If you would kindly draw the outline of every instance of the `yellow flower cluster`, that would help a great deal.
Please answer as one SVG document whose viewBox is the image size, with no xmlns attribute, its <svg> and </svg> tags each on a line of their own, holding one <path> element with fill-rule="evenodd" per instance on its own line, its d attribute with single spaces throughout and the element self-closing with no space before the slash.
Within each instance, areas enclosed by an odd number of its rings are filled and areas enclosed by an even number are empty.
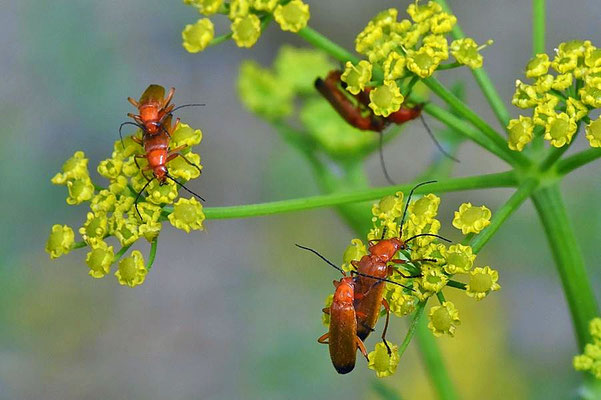
<svg viewBox="0 0 601 400">
<path fill-rule="evenodd" d="M 98 164 L 97 173 L 110 181 L 106 189 L 93 183 L 87 168 L 88 160 L 82 151 L 78 151 L 64 163 L 61 171 L 52 178 L 52 183 L 66 186 L 68 190 L 67 203 L 73 205 L 89 201 L 89 210 L 79 232 L 83 242 L 76 243 L 74 230 L 66 225 L 54 225 L 45 247 L 51 258 L 56 258 L 76 248 L 90 247 L 85 261 L 89 268 L 89 275 L 95 278 L 101 278 L 108 274 L 111 268 L 138 239 L 144 238 L 155 246 L 163 221 L 168 219 L 172 225 L 187 232 L 191 230 L 202 230 L 204 217 L 201 204 L 195 199 L 180 198 L 174 205 L 170 206 L 178 197 L 179 186 L 173 179 L 182 184 L 200 175 L 200 155 L 184 150 L 184 157 L 177 157 L 165 164 L 171 178 L 160 184 L 151 171 L 142 171 L 147 164 L 146 158 L 135 158 L 145 153 L 139 142 L 143 133 L 139 130 L 133 134 L 115 142 L 112 156 Z M 138 251 L 133 251 L 131 256 L 121 259 L 116 276 L 121 284 L 132 287 L 143 283 L 150 264 L 146 267 L 142 254 Z M 198 145 L 202 138 L 202 132 L 180 123 L 178 127 L 172 134 L 170 148 Z M 105 241 L 113 236 L 123 248 L 115 255 L 114 247 Z"/>
<path fill-rule="evenodd" d="M 444 12 L 439 4 L 432 1 L 422 5 L 416 1 L 406 9 L 411 19 L 398 20 L 398 10 L 393 8 L 381 12 L 373 18 L 355 40 L 356 51 L 368 58 L 354 65 L 348 61 L 342 79 L 347 85 L 347 90 L 354 95 L 363 90 L 372 78 L 372 70 L 377 69 L 383 72 L 383 80 L 375 89 L 370 91 L 370 107 L 376 115 L 387 116 L 399 109 L 411 87 L 410 81 L 415 78 L 426 78 L 432 75 L 443 62 L 449 59 L 449 53 L 456 59 L 456 66 L 465 65 L 473 69 L 481 67 L 483 60 L 479 52 L 485 46 L 480 46 L 470 37 L 449 42 L 446 36 L 452 29 L 458 20 L 454 15 Z"/>
<path fill-rule="evenodd" d="M 208 17 L 216 13 L 226 15 L 231 21 L 231 33 L 221 38 L 231 37 L 238 46 L 248 48 L 252 47 L 258 40 L 266 23 L 273 18 L 280 26 L 282 30 L 296 32 L 305 27 L 310 17 L 309 6 L 301 0 L 233 0 L 227 4 L 221 0 L 184 0 L 185 4 L 192 6 L 201 14 Z M 215 38 L 214 26 L 212 21 L 206 17 L 200 19 L 194 24 L 187 24 L 182 33 L 183 46 L 189 53 L 197 53 L 208 47 Z M 220 41 L 220 37 L 215 40 Z"/>
<path fill-rule="evenodd" d="M 488 266 L 474 267 L 476 256 L 470 246 L 459 244 L 444 244 L 438 236 L 442 223 L 436 218 L 441 198 L 431 193 L 409 202 L 407 212 L 401 231 L 399 226 L 405 206 L 403 192 L 398 192 L 394 195 L 386 196 L 372 206 L 372 228 L 367 236 L 367 241 L 379 241 L 383 239 L 401 238 L 408 248 L 392 257 L 398 260 L 404 260 L 404 263 L 388 263 L 396 270 L 387 278 L 407 287 L 387 284 L 385 297 L 390 307 L 391 312 L 400 317 L 408 315 L 415 311 L 418 304 L 427 302 L 430 297 L 438 297 L 440 305 L 431 307 L 428 314 L 430 328 L 435 336 L 447 335 L 454 336 L 456 328 L 460 323 L 459 313 L 454 304 L 444 299 L 443 290 L 449 287 L 464 290 L 467 295 L 477 300 L 483 299 L 490 293 L 500 289 L 498 272 Z M 491 211 L 484 206 L 474 207 L 470 202 L 461 205 L 454 218 L 453 225 L 461 230 L 463 234 L 478 233 L 490 223 Z M 379 377 L 393 374 L 399 360 L 395 349 L 390 355 L 383 343 L 379 343 L 374 351 L 369 354 L 369 368 L 374 369 Z M 342 267 L 345 271 L 356 270 L 351 261 L 358 261 L 370 251 L 360 239 L 355 238 L 344 252 Z"/>
<path fill-rule="evenodd" d="M 601 121 L 598 117 L 594 122 L 588 116 L 591 111 L 601 108 L 601 50 L 592 45 L 591 41 L 573 40 L 573 41 L 561 43 L 556 50 L 555 56 L 552 61 L 547 54 L 538 54 L 527 63 L 525 73 L 526 77 L 532 79 L 531 84 L 517 80 L 512 102 L 516 107 L 533 110 L 531 116 L 520 115 L 518 119 L 512 119 L 507 126 L 509 148 L 520 152 L 537 135 L 542 135 L 553 147 L 562 147 L 570 143 L 577 132 L 580 125 L 584 120 L 586 136 L 591 147 L 601 147 Z"/>
<path fill-rule="evenodd" d="M 592 337 L 592 342 L 585 345 L 584 353 L 580 355 L 575 356 L 573 360 L 574 369 L 581 371 L 589 371 L 596 379 L 601 380 L 601 318 L 598 317 L 591 320 L 589 324 L 589 331 Z"/>
</svg>

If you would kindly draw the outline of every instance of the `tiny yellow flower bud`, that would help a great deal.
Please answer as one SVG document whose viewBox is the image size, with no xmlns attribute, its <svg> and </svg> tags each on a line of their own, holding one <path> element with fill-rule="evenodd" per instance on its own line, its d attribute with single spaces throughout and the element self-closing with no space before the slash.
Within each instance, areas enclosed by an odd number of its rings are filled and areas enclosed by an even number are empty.
<svg viewBox="0 0 601 400">
<path fill-rule="evenodd" d="M 414 73 L 421 78 L 425 78 L 431 76 L 438 67 L 440 63 L 441 59 L 434 50 L 435 49 L 425 46 L 416 51 L 408 50 L 407 55 L 407 69 Z"/>
<path fill-rule="evenodd" d="M 459 211 L 455 211 L 455 215 L 452 223 L 454 227 L 461 230 L 464 235 L 471 233 L 478 233 L 490 224 L 491 212 L 486 206 L 474 207 L 470 202 L 461 204 Z"/>
<path fill-rule="evenodd" d="M 246 16 L 249 12 L 250 8 L 250 0 L 232 0 L 230 3 L 228 18 L 233 21 L 238 18 Z"/>
<path fill-rule="evenodd" d="M 100 162 L 97 168 L 98 173 L 103 176 L 109 179 L 114 179 L 120 174 L 123 163 L 122 160 L 114 159 L 110 158 Z"/>
<path fill-rule="evenodd" d="M 279 0 L 253 0 L 252 3 L 252 7 L 257 10 L 261 11 L 272 12 L 278 4 Z"/>
<path fill-rule="evenodd" d="M 391 52 L 388 56 L 384 62 L 384 80 L 395 80 L 400 78 L 404 76 L 405 70 L 406 60 L 404 56 L 396 52 Z"/>
<path fill-rule="evenodd" d="M 355 66 L 349 61 L 346 62 L 345 69 L 340 79 L 347 84 L 346 90 L 353 94 L 357 94 L 362 91 L 370 80 L 372 75 L 372 64 L 366 60 L 362 60 Z"/>
<path fill-rule="evenodd" d="M 185 0 L 186 3 L 193 6 L 197 8 L 200 13 L 206 16 L 212 15 L 218 11 L 224 0 Z"/>
<path fill-rule="evenodd" d="M 531 142 L 533 138 L 533 131 L 534 125 L 531 118 L 522 116 L 520 114 L 519 119 L 511 119 L 507 127 L 509 135 L 508 140 L 508 147 L 512 150 L 518 151 L 522 151 L 525 145 Z"/>
<path fill-rule="evenodd" d="M 204 50 L 209 44 L 214 37 L 214 26 L 210 19 L 206 18 L 203 18 L 198 20 L 195 24 L 187 24 L 182 32 L 183 46 L 189 53 L 197 53 Z"/>
<path fill-rule="evenodd" d="M 432 222 L 433 218 L 437 215 L 440 198 L 431 193 L 424 196 L 419 199 L 414 201 L 410 204 L 408 209 L 409 217 L 416 226 L 424 226 L 427 224 Z"/>
<path fill-rule="evenodd" d="M 593 318 L 589 323 L 589 331 L 592 337 L 597 340 L 601 340 L 601 318 L 596 317 L 598 318 Z"/>
<path fill-rule="evenodd" d="M 474 255 L 471 247 L 458 244 L 454 244 L 444 251 L 444 255 L 446 262 L 444 269 L 448 274 L 467 273 L 472 268 L 476 255 Z"/>
<path fill-rule="evenodd" d="M 561 91 L 565 90 L 570 87 L 573 83 L 573 74 L 571 73 L 567 73 L 565 74 L 558 74 L 554 79 L 552 86 L 553 89 Z"/>
<path fill-rule="evenodd" d="M 286 31 L 297 32 L 306 26 L 310 17 L 309 6 L 300 0 L 293 0 L 283 6 L 281 4 L 277 6 L 273 14 L 276 21 L 280 26 L 282 30 Z"/>
<path fill-rule="evenodd" d="M 75 179 L 67 181 L 67 186 L 69 194 L 70 195 L 66 198 L 66 202 L 71 205 L 79 204 L 85 201 L 89 201 L 94 195 L 94 186 L 89 176 L 81 179 Z"/>
<path fill-rule="evenodd" d="M 587 105 L 593 108 L 601 108 L 601 84 L 595 85 L 589 80 L 584 87 L 579 90 L 579 94 L 582 102 Z"/>
<path fill-rule="evenodd" d="M 73 244 L 74 244 L 74 233 L 73 229 L 66 225 L 54 224 L 46 244 L 45 250 L 49 254 L 51 259 L 57 258 L 70 252 Z"/>
<path fill-rule="evenodd" d="M 89 275 L 95 278 L 101 278 L 109 273 L 111 264 L 113 263 L 114 256 L 113 247 L 108 245 L 102 240 L 95 242 L 91 245 L 91 250 L 86 257 L 86 263 L 90 269 Z"/>
<path fill-rule="evenodd" d="M 257 42 L 261 34 L 261 23 L 259 17 L 254 14 L 248 14 L 244 16 L 236 18 L 231 25 L 231 29 L 233 33 L 232 37 L 239 48 L 242 47 L 250 48 Z"/>
<path fill-rule="evenodd" d="M 86 158 L 83 151 L 76 151 L 72 157 L 65 161 L 62 167 L 62 172 L 56 174 L 51 180 L 52 183 L 58 185 L 66 185 L 69 180 L 82 179 L 89 178 L 89 174 L 87 168 L 88 159 Z"/>
<path fill-rule="evenodd" d="M 442 269 L 431 263 L 423 263 L 422 266 L 422 276 L 419 280 L 420 285 L 423 289 L 425 291 L 436 293 L 440 291 L 445 287 L 448 282 L 448 277 L 443 273 Z"/>
<path fill-rule="evenodd" d="M 343 255 L 343 263 L 341 267 L 344 271 L 348 272 L 356 269 L 351 263 L 353 261 L 359 261 L 363 256 L 367 254 L 367 248 L 360 239 L 354 238 L 356 239 L 352 239 L 351 243 L 346 249 Z"/>
<path fill-rule="evenodd" d="M 90 205 L 90 208 L 94 213 L 99 215 L 114 211 L 117 200 L 115 194 L 107 190 L 102 190 L 92 198 Z"/>
<path fill-rule="evenodd" d="M 586 137 L 589 141 L 591 147 L 601 147 L 601 116 L 586 126 L 585 130 L 586 132 Z"/>
<path fill-rule="evenodd" d="M 433 50 L 433 54 L 441 60 L 447 60 L 449 57 L 448 40 L 442 35 L 429 35 L 424 37 L 422 46 L 428 47 Z"/>
<path fill-rule="evenodd" d="M 499 290 L 502 287 L 497 283 L 498 279 L 498 271 L 494 270 L 487 266 L 485 267 L 480 267 L 476 268 L 470 272 L 470 280 L 466 287 L 466 294 L 471 297 L 475 298 L 476 300 L 480 300 L 487 296 L 490 292 Z"/>
<path fill-rule="evenodd" d="M 193 146 L 197 145 L 201 142 L 202 138 L 202 133 L 200 129 L 192 129 L 189 125 L 184 123 L 180 123 L 177 129 L 172 133 L 171 139 L 172 147 L 189 146 Z"/>
<path fill-rule="evenodd" d="M 419 5 L 417 1 L 409 5 L 406 11 L 410 15 L 414 22 L 418 23 L 423 21 L 442 11 L 440 5 L 430 0 L 427 5 Z"/>
<path fill-rule="evenodd" d="M 565 113 L 561 113 L 547 119 L 547 123 L 545 127 L 545 132 L 544 139 L 550 141 L 551 145 L 558 148 L 570 143 L 572 138 L 577 130 L 577 123 Z"/>
<path fill-rule="evenodd" d="M 400 357 L 398 353 L 398 346 L 389 342 L 391 352 L 389 355 L 386 345 L 382 342 L 376 344 L 374 351 L 373 351 L 368 354 L 368 368 L 374 370 L 378 378 L 389 376 L 395 373 L 397 367 L 400 360 Z"/>
<path fill-rule="evenodd" d="M 566 104 L 566 112 L 571 120 L 578 121 L 587 115 L 589 111 L 587 107 L 580 101 L 572 97 L 569 97 Z"/>
<path fill-rule="evenodd" d="M 563 74 L 571 71 L 575 69 L 577 65 L 578 59 L 578 55 L 571 53 L 560 53 L 562 54 L 557 54 L 550 66 L 558 72 L 558 73 Z"/>
<path fill-rule="evenodd" d="M 469 38 L 461 38 L 453 41 L 450 46 L 451 52 L 458 62 L 467 66 L 472 69 L 476 69 L 482 67 L 483 62 L 483 58 L 479 51 L 481 49 L 473 39 Z M 492 41 L 488 41 L 487 45 L 492 43 Z"/>
<path fill-rule="evenodd" d="M 516 83 L 516 90 L 512 98 L 512 104 L 517 107 L 525 109 L 536 106 L 539 100 L 539 97 L 534 87 L 517 80 Z"/>
<path fill-rule="evenodd" d="M 147 195 L 146 200 L 154 204 L 170 204 L 177 198 L 178 194 L 178 188 L 177 184 L 170 180 L 167 180 L 162 186 L 155 178 L 149 185 L 147 188 L 148 197 Z"/>
<path fill-rule="evenodd" d="M 394 286 L 389 293 L 391 293 L 389 300 L 388 300 L 391 312 L 400 317 L 408 315 L 414 312 L 416 308 L 417 304 L 417 298 L 414 296 L 403 292 L 404 288 L 395 285 Z"/>
<path fill-rule="evenodd" d="M 532 78 L 536 78 L 547 74 L 547 72 L 551 63 L 550 63 L 548 55 L 543 53 L 537 55 L 530 60 L 526 66 L 526 71 L 525 73 L 527 77 Z"/>
<path fill-rule="evenodd" d="M 101 214 L 97 215 L 92 212 L 88 212 L 86 221 L 83 226 L 79 230 L 79 232 L 82 237 L 84 241 L 90 245 L 94 243 L 102 240 L 107 233 L 107 226 L 108 220 L 105 214 Z"/>
<path fill-rule="evenodd" d="M 450 32 L 456 23 L 457 19 L 455 15 L 450 14 L 443 12 L 435 15 L 430 18 L 430 28 L 432 33 L 437 34 L 444 34 Z"/>
<path fill-rule="evenodd" d="M 403 197 L 404 198 L 403 192 L 398 191 L 393 195 L 385 196 L 372 206 L 372 214 L 377 218 L 383 220 L 388 220 L 392 221 L 398 218 L 402 215 L 404 207 Z"/>
<path fill-rule="evenodd" d="M 601 67 L 601 49 L 590 46 L 585 52 L 585 63 L 589 68 L 593 69 Z"/>
<path fill-rule="evenodd" d="M 117 238 L 122 246 L 127 246 L 135 242 L 140 236 L 138 226 L 133 220 L 121 218 L 115 222 L 116 224 L 114 234 Z"/>
<path fill-rule="evenodd" d="M 195 198 L 188 199 L 180 198 L 174 205 L 173 212 L 168 217 L 168 218 L 172 225 L 179 229 L 185 230 L 188 234 L 192 230 L 202 230 L 204 229 L 202 224 L 205 218 L 202 206 Z"/>
<path fill-rule="evenodd" d="M 187 181 L 200 177 L 202 166 L 200 163 L 201 160 L 199 155 L 188 151 L 185 155 L 174 158 L 173 160 L 167 163 L 167 166 L 171 176 L 177 178 L 181 178 Z"/>
<path fill-rule="evenodd" d="M 143 257 L 140 251 L 133 250 L 130 257 L 123 258 L 119 263 L 119 267 L 115 275 L 121 285 L 126 285 L 130 287 L 134 287 L 142 284 L 144 281 L 148 271 L 145 266 Z"/>
<path fill-rule="evenodd" d="M 535 107 L 534 112 L 532 119 L 533 123 L 540 126 L 546 126 L 550 117 L 555 117 L 557 114 L 555 110 L 557 99 L 555 96 L 550 95 L 549 97 L 555 99 L 555 101 L 547 102 L 542 101 Z"/>
<path fill-rule="evenodd" d="M 536 80 L 534 87 L 538 94 L 544 94 L 549 91 L 552 87 L 554 82 L 554 77 L 549 74 L 539 76 Z"/>
<path fill-rule="evenodd" d="M 375 115 L 387 116 L 394 112 L 399 110 L 401 105 L 404 101 L 404 97 L 401 93 L 395 81 L 384 81 L 383 85 L 371 90 L 369 94 L 370 100 L 369 106 L 373 111 Z"/>
<path fill-rule="evenodd" d="M 121 194 L 121 193 L 127 189 L 127 187 L 128 181 L 126 177 L 122 175 L 120 175 L 109 184 L 109 191 L 114 194 L 117 195 Z"/>
<path fill-rule="evenodd" d="M 141 154 L 143 150 L 142 146 L 134 141 L 132 137 L 142 138 L 142 133 L 139 128 L 133 135 L 123 137 L 123 141 L 120 139 L 115 141 L 113 146 L 112 159 L 122 161 L 126 159 L 135 154 Z"/>
<path fill-rule="evenodd" d="M 445 301 L 442 305 L 431 307 L 429 314 L 429 321 L 428 328 L 432 331 L 434 335 L 438 337 L 444 334 L 447 334 L 452 337 L 455 335 L 456 326 L 460 324 L 459 314 L 453 303 L 449 301 Z"/>
</svg>

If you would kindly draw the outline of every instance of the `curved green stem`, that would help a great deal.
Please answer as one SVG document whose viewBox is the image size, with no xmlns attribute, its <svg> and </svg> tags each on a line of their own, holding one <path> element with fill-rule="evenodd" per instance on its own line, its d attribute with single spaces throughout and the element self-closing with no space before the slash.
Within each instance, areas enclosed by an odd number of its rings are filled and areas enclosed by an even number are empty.
<svg viewBox="0 0 601 400">
<path fill-rule="evenodd" d="M 566 174 L 582 166 L 601 158 L 601 148 L 592 148 L 587 150 L 577 153 L 558 162 L 557 171 L 561 174 Z"/>
<path fill-rule="evenodd" d="M 152 267 L 156 257 L 157 248 L 158 242 L 158 237 L 159 239 L 158 235 L 151 243 L 151 247 L 148 260 L 146 266 L 147 272 L 148 270 L 149 272 Z"/>
<path fill-rule="evenodd" d="M 87 243 L 84 241 L 80 241 L 78 242 L 74 242 L 71 246 L 71 250 L 73 250 L 85 247 L 87 246 Z"/>
<path fill-rule="evenodd" d="M 403 355 L 411 341 L 414 335 L 418 325 L 419 321 L 422 317 L 425 308 L 426 302 L 425 300 L 424 302 L 420 302 L 417 306 L 405 337 L 398 350 L 399 358 L 402 358 Z"/>
<path fill-rule="evenodd" d="M 119 261 L 122 256 L 126 253 L 133 244 L 132 242 L 131 244 L 122 247 L 118 253 L 116 253 L 113 259 L 113 263 L 115 263 Z"/>
<path fill-rule="evenodd" d="M 445 87 L 434 77 L 422 78 L 422 82 L 441 98 L 445 102 L 482 132 L 497 148 L 498 151 L 505 153 L 508 158 L 512 160 L 512 164 L 516 164 L 521 166 L 525 166 L 529 165 L 529 161 L 525 156 L 520 153 L 514 152 L 508 148 L 506 140 L 477 114 Z"/>
<path fill-rule="evenodd" d="M 532 197 L 536 209 L 542 222 L 560 277 L 571 314 L 580 349 L 584 349 L 585 344 L 591 340 L 588 328 L 589 321 L 599 315 L 599 310 L 591 284 L 589 280 L 582 255 L 567 214 L 558 185 L 554 185 L 543 188 L 534 193 Z"/>
<path fill-rule="evenodd" d="M 339 61 L 343 62 L 350 61 L 354 64 L 358 63 L 360 59 L 345 49 L 313 29 L 307 26 L 297 32 L 298 35 L 314 46 L 323 50 Z"/>
<path fill-rule="evenodd" d="M 532 0 L 532 27 L 533 56 L 540 53 L 545 53 L 545 17 L 546 0 Z"/>
<path fill-rule="evenodd" d="M 488 226 L 470 241 L 470 245 L 476 255 L 513 212 L 517 210 L 522 203 L 530 196 L 538 185 L 538 180 L 531 178 L 522 183 L 505 204 L 494 213 L 490 225 Z"/>
<path fill-rule="evenodd" d="M 269 215 L 338 205 L 359 202 L 374 200 L 399 191 L 408 193 L 414 185 L 402 185 L 374 188 L 349 192 L 342 192 L 296 199 L 228 207 L 210 207 L 203 209 L 207 219 L 217 219 L 244 218 Z M 476 176 L 446 179 L 417 189 L 415 194 L 424 193 L 440 193 L 484 188 L 501 187 L 512 187 L 516 185 L 517 181 L 513 172 L 509 171 L 501 173 L 488 174 Z M 163 210 L 168 213 L 173 210 L 173 206 L 165 206 Z"/>
<path fill-rule="evenodd" d="M 511 117 L 506 107 L 504 102 L 490 79 L 485 69 L 482 67 L 471 71 L 475 79 L 482 91 L 502 127 L 505 128 L 508 124 Z M 451 32 L 452 36 L 456 39 L 464 38 L 465 36 L 459 24 L 455 24 Z M 444 11 L 452 14 L 452 11 L 445 0 L 434 0 L 439 4 L 440 4 Z"/>
<path fill-rule="evenodd" d="M 421 355 L 428 373 L 439 399 L 444 400 L 449 400 L 458 399 L 459 396 L 449 375 L 439 348 L 433 335 L 427 326 L 426 319 L 422 319 L 417 324 L 416 338 L 421 350 Z"/>
</svg>

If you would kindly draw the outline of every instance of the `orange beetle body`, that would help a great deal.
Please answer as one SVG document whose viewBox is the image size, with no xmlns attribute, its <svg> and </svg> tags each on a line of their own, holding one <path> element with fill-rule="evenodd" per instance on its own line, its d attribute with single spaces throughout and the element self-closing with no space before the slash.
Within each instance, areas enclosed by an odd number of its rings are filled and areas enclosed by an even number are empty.
<svg viewBox="0 0 601 400">
<path fill-rule="evenodd" d="M 331 306 L 323 311 L 330 314 L 330 320 L 329 331 L 317 340 L 321 343 L 325 343 L 329 345 L 329 351 L 331 360 L 337 372 L 341 374 L 346 374 L 353 370 L 356 362 L 356 352 L 358 347 L 366 358 L 367 353 L 362 341 L 357 335 L 357 320 L 354 305 L 355 292 L 354 294 L 355 280 L 351 277 L 345 277 L 338 281 L 333 282 L 336 288 Z"/>
<path fill-rule="evenodd" d="M 145 133 L 152 135 L 159 134 L 162 130 L 163 122 L 166 116 L 170 114 L 174 107 L 174 105 L 170 103 L 176 89 L 172 87 L 165 98 L 165 90 L 162 86 L 153 84 L 148 87 L 143 93 L 138 101 L 130 97 L 127 100 L 138 109 L 139 115 L 128 113 L 128 116 L 132 118 L 140 125 L 144 128 Z"/>
</svg>

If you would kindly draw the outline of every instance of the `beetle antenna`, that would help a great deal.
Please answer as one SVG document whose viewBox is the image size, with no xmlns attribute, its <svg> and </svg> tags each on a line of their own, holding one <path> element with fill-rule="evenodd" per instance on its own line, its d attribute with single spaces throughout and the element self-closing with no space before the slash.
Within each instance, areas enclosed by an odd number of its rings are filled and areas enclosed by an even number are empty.
<svg viewBox="0 0 601 400">
<path fill-rule="evenodd" d="M 174 178 L 168 174 L 166 174 L 166 178 L 167 177 L 178 185 L 185 190 L 191 194 L 199 198 L 200 200 L 205 201 L 206 201 L 205 199 L 196 193 L 192 191 L 185 186 Z"/>
<path fill-rule="evenodd" d="M 177 110 L 188 107 L 199 107 L 206 106 L 206 104 L 195 103 L 193 104 L 187 104 L 181 105 L 176 107 L 170 111 L 170 114 Z"/>
<path fill-rule="evenodd" d="M 402 230 L 403 225 L 406 215 L 407 210 L 412 196 L 415 190 L 420 187 L 424 185 L 437 182 L 436 180 L 430 180 L 432 181 L 428 181 L 420 183 L 413 187 L 410 192 L 406 202 L 401 221 L 399 228 Z"/>
<path fill-rule="evenodd" d="M 440 143 L 438 141 L 434 135 L 432 131 L 426 122 L 425 118 L 424 117 L 422 112 L 419 116 L 422 123 L 428 134 L 438 149 L 443 155 L 452 160 L 455 162 L 460 163 L 460 161 L 444 149 Z"/>
<path fill-rule="evenodd" d="M 383 134 L 382 132 L 378 132 L 379 138 L 379 157 L 381 166 L 385 177 L 387 181 L 390 185 L 396 185 L 396 184 L 392 179 L 389 174 L 385 163 L 383 149 Z"/>
<path fill-rule="evenodd" d="M 134 205 L 136 210 L 142 222 L 143 222 L 143 218 L 138 208 L 138 201 L 141 195 L 147 187 L 152 181 L 152 179 L 150 179 L 143 187 L 137 195 L 136 200 L 135 198 Z"/>
<path fill-rule="evenodd" d="M 119 134 L 121 141 L 121 143 L 124 150 L 125 148 L 122 135 L 122 130 L 123 126 L 128 125 L 133 125 L 143 130 L 145 129 L 140 125 L 130 121 L 128 121 L 122 123 L 119 128 Z"/>
<path fill-rule="evenodd" d="M 443 240 L 449 243 L 452 243 L 452 241 L 443 237 L 439 235 L 427 233 L 421 233 L 423 234 L 418 234 L 413 236 L 406 240 L 405 239 L 405 243 L 407 243 L 410 241 L 419 237 L 428 236 L 435 237 Z"/>
</svg>

